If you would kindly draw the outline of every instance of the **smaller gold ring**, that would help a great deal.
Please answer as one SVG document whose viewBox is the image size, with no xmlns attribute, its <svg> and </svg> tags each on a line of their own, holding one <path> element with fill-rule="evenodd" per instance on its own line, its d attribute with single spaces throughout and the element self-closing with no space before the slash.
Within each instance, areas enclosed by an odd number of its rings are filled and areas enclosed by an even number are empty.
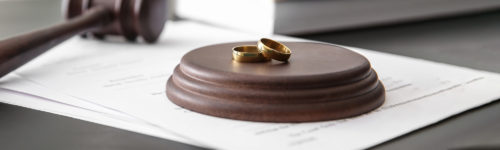
<svg viewBox="0 0 500 150">
<path fill-rule="evenodd" d="M 265 38 L 263 38 L 259 40 L 257 46 L 259 50 L 264 56 L 265 57 L 271 58 L 280 61 L 288 61 L 291 55 L 291 50 L 286 46 L 285 45 L 273 40 Z"/>
<path fill-rule="evenodd" d="M 249 45 L 246 45 L 242 46 L 238 46 L 233 48 L 233 60 L 235 60 L 239 62 L 258 62 L 269 61 L 270 59 L 265 57 L 261 54 L 257 48 L 257 46 Z"/>
</svg>

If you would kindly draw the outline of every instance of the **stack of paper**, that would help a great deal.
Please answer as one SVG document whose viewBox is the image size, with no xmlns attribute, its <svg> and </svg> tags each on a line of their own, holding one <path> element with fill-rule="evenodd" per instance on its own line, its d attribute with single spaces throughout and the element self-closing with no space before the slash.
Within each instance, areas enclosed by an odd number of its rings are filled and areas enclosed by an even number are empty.
<svg viewBox="0 0 500 150">
<path fill-rule="evenodd" d="M 165 95 L 165 83 L 184 53 L 198 47 L 226 42 L 243 41 L 255 41 L 262 36 L 202 25 L 191 22 L 169 22 L 161 39 L 156 45 L 137 44 L 121 42 L 99 41 L 76 38 L 64 43 L 1 80 L 0 102 L 23 106 L 159 137 L 212 148 L 233 149 L 351 149 L 366 148 L 391 139 L 469 109 L 494 101 L 500 97 L 500 76 L 496 74 L 417 59 L 354 48 L 349 48 L 366 56 L 371 62 L 386 88 L 387 96 L 385 104 L 372 112 L 356 117 L 339 120 L 308 123 L 264 123 L 233 120 L 214 117 L 192 112 L 177 106 L 169 101 Z M 303 41 L 305 40 L 279 36 L 270 37 L 280 41 Z"/>
</svg>

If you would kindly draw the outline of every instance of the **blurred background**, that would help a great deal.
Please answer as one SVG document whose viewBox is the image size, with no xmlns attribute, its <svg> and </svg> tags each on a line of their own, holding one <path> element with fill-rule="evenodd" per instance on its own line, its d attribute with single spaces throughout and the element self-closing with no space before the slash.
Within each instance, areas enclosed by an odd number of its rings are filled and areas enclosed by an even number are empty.
<svg viewBox="0 0 500 150">
<path fill-rule="evenodd" d="M 500 65 L 496 65 L 500 56 L 499 48 L 500 30 L 496 29 L 500 26 L 500 1 L 494 0 L 407 0 L 403 1 L 399 0 L 282 0 L 278 1 L 268 0 L 185 0 L 177 2 L 172 0 L 169 4 L 171 19 L 193 20 L 210 25 L 214 25 L 249 32 L 260 29 L 273 33 L 283 34 L 310 39 L 392 53 L 491 71 L 500 72 Z M 2 0 L 0 4 L 0 39 L 52 25 L 64 21 L 64 17 L 62 13 L 62 0 Z M 244 20 L 263 19 L 273 23 L 264 23 L 267 27 L 258 27 L 252 30 L 248 25 L 224 24 L 234 19 L 243 18 L 237 16 L 248 16 Z M 253 11 L 229 11 L 233 13 L 211 11 L 225 8 L 229 9 L 248 3 L 248 10 L 252 10 L 252 7 L 264 7 L 269 14 L 264 16 L 253 15 Z M 248 21 L 243 23 L 256 26 Z"/>
<path fill-rule="evenodd" d="M 337 0 L 181 0 L 169 2 L 171 20 L 193 20 L 201 23 L 248 32 L 264 31 L 268 34 L 283 34 L 298 37 L 408 56 L 500 73 L 500 1 L 495 0 Z M 431 148 L 437 144 L 447 148 L 468 145 L 500 145 L 500 122 L 497 118 L 500 111 L 500 104 L 497 102 L 492 104 L 469 111 L 457 117 L 450 118 L 438 124 L 423 129 L 376 147 L 383 149 L 401 149 L 410 147 Z M 20 108 L 15 108 L 9 113 L 0 113 L 0 132 L 0 136 L 8 130 L 29 132 L 42 129 L 52 133 L 58 130 L 66 131 L 87 130 L 100 131 L 115 135 L 124 139 L 134 139 L 120 144 L 139 144 L 162 147 L 162 140 L 144 140 L 151 137 L 138 137 L 130 133 L 115 129 L 106 128 L 62 117 L 55 117 L 48 114 L 30 110 L 19 111 Z M 61 0 L 0 0 L 0 39 L 56 24 L 63 21 Z M 55 121 L 41 124 L 36 128 L 15 125 L 7 126 L 2 122 L 18 121 L 24 118 L 18 116 L 25 116 L 23 122 L 28 124 L 37 118 Z M 254 8 L 265 8 L 261 12 L 269 15 L 256 15 L 251 11 L 228 11 L 244 4 L 249 4 L 247 10 Z M 52 138 L 65 141 L 70 145 L 77 143 L 78 138 L 73 135 L 63 135 L 55 133 Z M 263 24 L 239 24 L 238 19 L 245 15 L 247 20 L 264 19 Z M 54 126 L 63 122 L 73 122 L 68 126 Z M 5 111 L 10 109 L 5 104 L 1 104 Z M 121 139 L 114 139 L 116 143 Z M 215 10 L 227 10 L 221 12 Z"/>
</svg>

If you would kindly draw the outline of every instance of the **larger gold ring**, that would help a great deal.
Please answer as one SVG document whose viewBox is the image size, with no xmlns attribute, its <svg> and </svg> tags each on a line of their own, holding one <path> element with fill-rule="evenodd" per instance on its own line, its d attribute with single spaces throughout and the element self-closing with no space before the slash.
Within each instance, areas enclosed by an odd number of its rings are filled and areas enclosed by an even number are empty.
<svg viewBox="0 0 500 150">
<path fill-rule="evenodd" d="M 263 38 L 259 40 L 257 46 L 260 52 L 266 57 L 274 59 L 280 61 L 288 61 L 291 55 L 291 50 L 286 46 L 285 45 L 273 40 L 265 38 Z"/>
<path fill-rule="evenodd" d="M 270 59 L 265 57 L 261 54 L 257 48 L 257 46 L 250 45 L 246 45 L 244 46 L 238 46 L 233 48 L 233 59 L 239 62 L 258 62 L 269 61 Z"/>
</svg>

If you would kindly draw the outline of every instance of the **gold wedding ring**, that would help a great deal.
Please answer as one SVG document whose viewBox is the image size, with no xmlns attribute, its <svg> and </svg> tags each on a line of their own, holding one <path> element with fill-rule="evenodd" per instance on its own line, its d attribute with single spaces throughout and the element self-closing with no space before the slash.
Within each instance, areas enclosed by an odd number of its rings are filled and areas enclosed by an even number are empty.
<svg viewBox="0 0 500 150">
<path fill-rule="evenodd" d="M 238 46 L 233 48 L 233 59 L 239 62 L 258 62 L 269 61 L 270 59 L 263 56 L 262 53 L 260 53 L 257 47 L 257 46 L 250 45 L 247 45 L 243 46 Z"/>
<path fill-rule="evenodd" d="M 280 61 L 288 61 L 291 55 L 291 50 L 286 46 L 285 45 L 273 40 L 265 38 L 263 38 L 259 40 L 257 45 L 258 49 L 262 54 L 265 57 L 274 59 Z"/>
</svg>

